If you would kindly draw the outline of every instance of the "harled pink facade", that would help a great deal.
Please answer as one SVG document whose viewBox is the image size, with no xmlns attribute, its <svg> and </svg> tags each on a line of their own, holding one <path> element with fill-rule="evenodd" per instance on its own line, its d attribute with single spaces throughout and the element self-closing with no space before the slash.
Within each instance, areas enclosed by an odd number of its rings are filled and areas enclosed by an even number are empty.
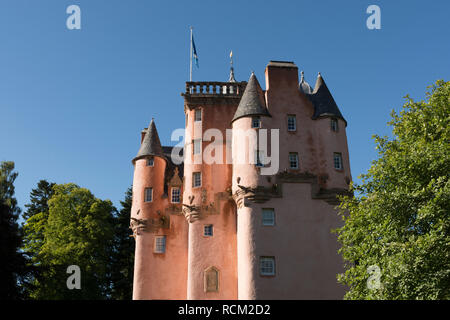
<svg viewBox="0 0 450 320">
<path fill-rule="evenodd" d="M 265 69 L 265 90 L 261 89 L 254 75 L 247 82 L 188 82 L 183 96 L 186 121 L 183 165 L 175 163 L 170 154 L 177 149 L 161 147 L 153 121 L 141 139 L 141 149 L 134 161 L 133 203 L 131 217 L 136 246 L 133 299 L 342 299 L 345 287 L 337 283 L 336 276 L 343 271 L 342 259 L 337 252 L 339 247 L 336 236 L 330 231 L 341 225 L 341 219 L 337 213 L 337 195 L 347 193 L 351 177 L 346 134 L 346 123 L 320 75 L 314 89 L 298 78 L 298 69 L 294 63 L 271 61 Z M 257 144 L 266 128 L 268 133 L 268 145 L 262 158 L 278 157 L 267 164 L 256 164 L 249 160 L 254 156 L 248 147 L 253 143 Z M 212 155 L 218 162 L 205 161 L 205 155 Z M 217 148 L 211 153 L 211 139 Z M 276 162 L 278 167 L 268 170 Z"/>
</svg>

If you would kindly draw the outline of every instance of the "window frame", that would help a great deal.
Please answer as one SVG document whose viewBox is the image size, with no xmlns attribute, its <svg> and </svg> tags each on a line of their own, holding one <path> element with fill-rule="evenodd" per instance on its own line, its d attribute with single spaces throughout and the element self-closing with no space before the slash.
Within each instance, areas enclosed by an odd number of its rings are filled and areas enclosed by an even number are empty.
<svg viewBox="0 0 450 320">
<path fill-rule="evenodd" d="M 172 187 L 171 190 L 171 203 L 181 203 L 181 188 L 179 187 Z M 175 190 L 178 191 L 178 201 L 174 201 L 173 199 L 174 195 L 174 192 Z"/>
<path fill-rule="evenodd" d="M 194 112 L 194 122 L 201 122 L 202 120 L 202 109 L 195 109 Z M 199 118 L 196 116 L 199 115 Z"/>
<path fill-rule="evenodd" d="M 202 186 L 202 173 L 200 172 L 193 172 L 192 175 L 192 186 L 193 188 L 197 188 Z M 195 178 L 197 173 L 200 178 L 200 184 L 198 185 L 195 184 L 196 179 Z"/>
<path fill-rule="evenodd" d="M 339 130 L 338 120 L 336 118 L 331 118 L 330 123 L 330 125 L 331 131 L 336 132 L 340 131 Z"/>
<path fill-rule="evenodd" d="M 296 132 L 297 130 L 297 126 L 296 115 L 294 114 L 288 114 L 287 117 L 287 131 L 290 132 Z M 294 124 L 294 129 L 290 129 L 289 126 L 290 121 L 289 120 L 293 118 L 294 119 L 293 126 Z"/>
<path fill-rule="evenodd" d="M 333 155 L 333 165 L 335 170 L 343 171 L 343 164 L 342 153 L 336 152 L 334 152 Z M 340 167 L 338 169 L 336 166 L 336 159 L 340 159 L 339 160 Z"/>
<path fill-rule="evenodd" d="M 298 152 L 289 152 L 288 158 L 289 164 L 289 168 L 293 170 L 298 170 L 300 166 L 299 165 L 299 159 Z M 292 167 L 292 165 L 291 156 L 295 156 L 296 157 L 295 162 L 296 160 L 296 167 Z"/>
<path fill-rule="evenodd" d="M 154 157 L 150 157 L 148 158 L 147 159 L 146 166 L 154 167 Z M 151 160 L 151 164 L 149 164 L 150 162 Z"/>
<path fill-rule="evenodd" d="M 260 256 L 259 261 L 259 272 L 260 276 L 275 276 L 276 274 L 276 264 L 275 257 L 273 256 Z M 263 267 L 263 263 L 264 259 L 266 262 L 268 261 L 272 262 L 272 272 L 267 272 L 263 271 L 264 265 Z"/>
<path fill-rule="evenodd" d="M 253 118 L 252 116 L 251 124 L 251 128 L 258 129 L 256 128 L 261 128 L 261 118 L 258 116 L 254 116 Z M 256 126 L 254 126 L 255 122 L 256 120 L 258 123 L 258 125 Z"/>
<path fill-rule="evenodd" d="M 262 226 L 275 226 L 275 212 L 274 208 L 262 208 L 261 215 L 261 220 Z M 266 212 L 271 212 L 272 214 L 271 219 L 271 223 L 267 223 L 268 219 L 266 218 L 265 217 L 265 213 L 268 213 Z"/>
<path fill-rule="evenodd" d="M 203 236 L 208 237 L 212 237 L 214 234 L 214 229 L 212 224 L 205 224 L 203 230 Z M 208 232 L 206 231 L 209 230 Z"/>
<path fill-rule="evenodd" d="M 193 148 L 193 155 L 196 155 L 201 154 L 202 146 L 202 140 L 200 139 L 194 139 L 192 140 Z M 198 152 L 196 152 L 196 144 L 198 148 Z M 195 143 L 197 142 L 198 144 Z"/>
<path fill-rule="evenodd" d="M 153 202 L 153 188 L 151 187 L 148 187 L 144 188 L 144 201 L 145 203 L 149 203 Z M 150 200 L 148 200 L 148 190 L 152 191 L 150 193 Z"/>
<path fill-rule="evenodd" d="M 154 245 L 153 252 L 158 254 L 162 254 L 166 253 L 166 247 L 167 249 L 166 240 L 166 236 L 164 235 L 156 235 L 154 238 Z M 157 240 L 163 240 L 162 244 L 157 242 L 159 241 Z"/>
</svg>

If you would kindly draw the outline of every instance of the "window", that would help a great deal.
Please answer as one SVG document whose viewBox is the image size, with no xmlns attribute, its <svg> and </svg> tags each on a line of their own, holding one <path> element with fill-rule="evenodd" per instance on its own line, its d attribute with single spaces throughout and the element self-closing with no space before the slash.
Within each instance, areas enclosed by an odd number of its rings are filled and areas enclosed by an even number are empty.
<svg viewBox="0 0 450 320">
<path fill-rule="evenodd" d="M 263 209 L 262 210 L 262 225 L 265 226 L 274 226 L 275 224 L 275 216 L 274 209 L 272 208 L 265 208 Z"/>
<path fill-rule="evenodd" d="M 294 115 L 288 115 L 287 121 L 287 125 L 288 131 L 296 131 L 296 116 Z"/>
<path fill-rule="evenodd" d="M 260 257 L 260 275 L 268 276 L 272 276 L 275 275 L 275 258 L 273 257 Z"/>
<path fill-rule="evenodd" d="M 171 189 L 171 202 L 174 203 L 180 203 L 180 188 L 175 188 L 175 187 Z"/>
<path fill-rule="evenodd" d="M 189 119 L 189 115 L 190 114 L 186 113 L 186 124 L 185 124 L 187 127 Z"/>
<path fill-rule="evenodd" d="M 331 130 L 335 132 L 339 131 L 338 130 L 338 123 L 337 119 L 333 118 L 331 120 Z"/>
<path fill-rule="evenodd" d="M 342 170 L 343 168 L 342 160 L 342 156 L 341 153 L 334 153 L 334 168 L 338 170 Z"/>
<path fill-rule="evenodd" d="M 145 188 L 145 200 L 143 201 L 148 202 L 152 202 L 152 198 L 153 194 L 152 195 L 153 189 L 151 188 Z"/>
<path fill-rule="evenodd" d="M 201 139 L 197 139 L 193 140 L 193 154 L 200 154 L 201 152 Z"/>
<path fill-rule="evenodd" d="M 264 152 L 260 150 L 256 150 L 255 153 L 255 165 L 258 167 L 263 167 L 264 165 Z"/>
<path fill-rule="evenodd" d="M 154 247 L 154 252 L 157 253 L 165 253 L 166 247 L 166 236 L 155 236 Z"/>
<path fill-rule="evenodd" d="M 213 225 L 204 225 L 204 236 L 213 236 Z"/>
<path fill-rule="evenodd" d="M 147 166 L 154 166 L 154 158 L 152 157 L 150 158 L 148 158 L 147 161 Z"/>
<path fill-rule="evenodd" d="M 252 120 L 252 128 L 260 128 L 261 124 L 260 118 L 258 117 L 253 117 Z"/>
<path fill-rule="evenodd" d="M 194 172 L 193 175 L 193 187 L 200 187 L 201 185 L 201 172 Z"/>
<path fill-rule="evenodd" d="M 289 164 L 291 169 L 298 169 L 299 167 L 298 158 L 298 154 L 296 153 L 289 153 Z"/>
<path fill-rule="evenodd" d="M 195 116 L 194 121 L 199 122 L 197 121 L 202 121 L 202 110 L 200 109 L 196 109 L 195 112 Z"/>
</svg>

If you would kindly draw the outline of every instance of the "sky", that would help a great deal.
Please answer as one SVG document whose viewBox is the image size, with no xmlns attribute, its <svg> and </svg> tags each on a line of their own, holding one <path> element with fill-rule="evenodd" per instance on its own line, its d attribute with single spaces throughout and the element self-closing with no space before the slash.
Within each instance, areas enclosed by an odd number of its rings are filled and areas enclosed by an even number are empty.
<svg viewBox="0 0 450 320">
<path fill-rule="evenodd" d="M 347 132 L 353 180 L 366 171 L 377 156 L 372 135 L 390 135 L 391 129 L 387 126 L 391 110 L 400 110 L 408 93 L 415 100 L 424 100 L 426 88 L 438 79 L 449 80 L 450 70 L 450 5 L 450 1 L 379 1 L 373 0 L 317 1 L 155 1 L 133 0 L 0 0 L 0 161 L 14 161 L 19 175 L 15 183 L 17 200 L 22 208 L 29 202 L 29 194 L 41 178 L 58 183 L 72 182 L 91 190 L 97 198 L 109 199 L 118 207 L 133 179 L 132 159 L 139 149 L 140 132 L 154 118 L 163 145 L 175 145 L 170 139 L 173 129 L 184 128 L 183 99 L 181 95 L 189 78 L 189 25 L 193 27 L 200 68 L 194 67 L 193 81 L 227 81 L 229 73 L 229 54 L 232 49 L 237 81 L 247 81 L 253 70 L 264 88 L 264 70 L 270 60 L 294 61 L 312 87 L 320 71 L 347 122 Z M 81 30 L 68 30 L 66 7 L 75 4 L 81 8 Z M 381 29 L 369 30 L 366 25 L 368 5 L 377 4 L 381 10 Z"/>
</svg>

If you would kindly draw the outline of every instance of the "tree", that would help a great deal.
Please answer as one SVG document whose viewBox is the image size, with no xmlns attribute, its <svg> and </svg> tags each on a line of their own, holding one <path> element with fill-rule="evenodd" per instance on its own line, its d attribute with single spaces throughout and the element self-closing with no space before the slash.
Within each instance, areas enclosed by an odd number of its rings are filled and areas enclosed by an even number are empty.
<svg viewBox="0 0 450 320">
<path fill-rule="evenodd" d="M 18 206 L 17 201 L 14 195 L 15 193 L 14 182 L 18 175 L 14 170 L 14 162 L 1 162 L 0 167 L 0 255 L 1 259 L 0 268 L 0 299 L 20 299 L 24 298 L 24 293 L 22 289 L 22 284 L 27 281 L 27 275 L 28 271 L 26 267 L 26 258 L 20 250 L 22 239 L 21 230 L 17 222 L 21 211 Z"/>
<path fill-rule="evenodd" d="M 30 196 L 30 203 L 25 205 L 27 211 L 23 213 L 23 218 L 26 220 L 22 227 L 24 236 L 22 250 L 29 256 L 30 281 L 28 285 L 25 289 L 28 295 L 31 296 L 36 295 L 37 285 L 45 281 L 42 277 L 44 276 L 41 271 L 40 254 L 45 241 L 45 232 L 48 222 L 49 211 L 48 202 L 54 193 L 53 190 L 54 183 L 50 183 L 45 180 L 40 180 L 38 183 L 36 188 L 31 191 Z"/>
<path fill-rule="evenodd" d="M 346 262 L 345 273 L 338 276 L 339 281 L 348 286 L 347 299 L 450 299 L 450 183 L 449 179 L 450 163 L 450 83 L 440 80 L 435 83 L 427 94 L 426 101 L 415 102 L 407 95 L 405 104 L 399 114 L 392 112 L 392 119 L 388 124 L 393 127 L 393 138 L 374 136 L 380 157 L 373 162 L 367 173 L 361 176 L 362 181 L 360 185 L 355 185 L 352 190 L 359 196 L 343 198 L 340 209 L 345 225 L 337 230 L 338 238 L 342 245 L 340 252 Z"/>
<path fill-rule="evenodd" d="M 114 226 L 113 228 L 115 208 L 109 200 L 104 201 L 97 198 L 88 190 L 70 183 L 52 186 L 54 193 L 48 201 L 49 210 L 47 223 L 44 232 L 44 243 L 39 253 L 39 263 L 43 277 L 37 285 L 37 289 L 32 298 L 41 299 L 106 299 L 110 297 L 111 285 L 111 266 L 110 259 L 113 247 Z M 66 285 L 66 280 L 70 275 L 65 272 L 70 265 L 78 265 L 81 270 L 81 289 L 69 290 Z M 39 227 L 31 224 L 29 228 Z"/>
<path fill-rule="evenodd" d="M 132 297 L 133 275 L 134 265 L 134 241 L 130 236 L 130 227 L 129 229 L 132 201 L 132 189 L 130 188 L 126 191 L 124 201 L 121 201 L 122 210 L 120 210 L 115 218 L 115 248 L 112 257 L 112 285 L 113 283 L 112 299 L 121 300 L 130 300 Z"/>
</svg>

